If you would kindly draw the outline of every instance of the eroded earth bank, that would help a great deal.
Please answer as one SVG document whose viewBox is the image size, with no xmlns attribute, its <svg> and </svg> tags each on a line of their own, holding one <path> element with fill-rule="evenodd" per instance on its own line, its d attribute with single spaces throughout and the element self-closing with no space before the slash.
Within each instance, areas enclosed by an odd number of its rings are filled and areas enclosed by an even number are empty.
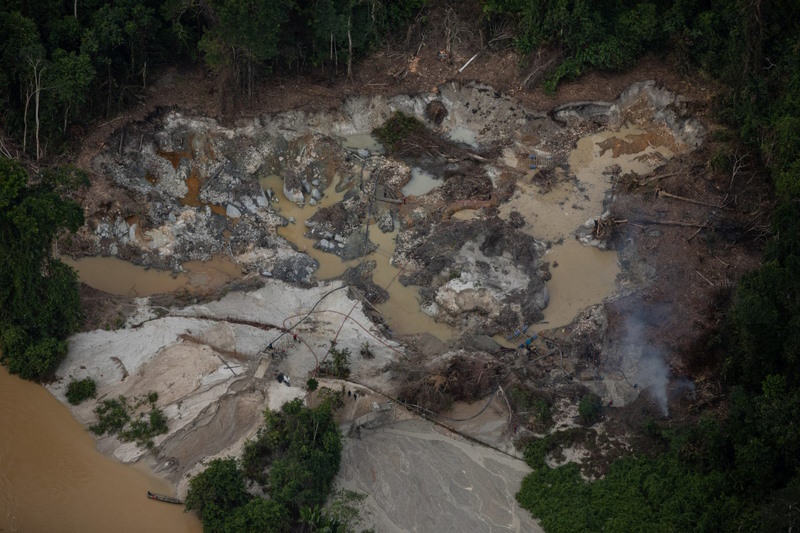
<svg viewBox="0 0 800 533">
<path fill-rule="evenodd" d="M 155 438 L 151 450 L 107 436 L 98 441 L 100 450 L 125 462 L 144 461 L 186 493 L 188 480 L 210 458 L 236 455 L 259 426 L 263 410 L 306 395 L 305 383 L 335 349 L 349 349 L 351 372 L 347 382 L 323 376 L 322 384 L 356 393 L 338 413 L 346 439 L 338 486 L 366 492 L 365 520 L 380 531 L 441 530 L 535 531 L 538 526 L 513 500 L 527 466 L 519 458 L 525 438 L 577 427 L 577 400 L 589 390 L 615 408 L 638 402 L 643 410 L 664 413 L 686 384 L 666 354 L 692 339 L 681 331 L 656 343 L 658 328 L 670 322 L 663 297 L 652 299 L 663 257 L 652 246 L 675 226 L 690 233 L 722 225 L 718 211 L 693 226 L 694 213 L 651 203 L 661 184 L 686 166 L 707 135 L 688 101 L 651 81 L 633 83 L 612 102 L 580 102 L 546 110 L 530 109 L 512 97 L 480 84 L 445 83 L 429 94 L 348 98 L 340 107 L 324 111 L 286 111 L 228 125 L 179 109 L 159 109 L 142 121 L 118 128 L 92 160 L 93 186 L 81 199 L 88 221 L 78 235 L 59 243 L 59 250 L 81 274 L 88 311 L 88 330 L 72 338 L 68 357 L 49 389 L 62 402 L 70 379 L 94 378 L 99 398 L 144 397 L 155 390 L 170 431 Z M 627 445 L 625 426 L 611 415 L 607 422 L 571 438 L 570 447 L 548 458 L 553 463 Z M 86 426 L 95 422 L 94 401 L 71 409 Z M 667 253 L 683 253 L 674 243 Z"/>
</svg>

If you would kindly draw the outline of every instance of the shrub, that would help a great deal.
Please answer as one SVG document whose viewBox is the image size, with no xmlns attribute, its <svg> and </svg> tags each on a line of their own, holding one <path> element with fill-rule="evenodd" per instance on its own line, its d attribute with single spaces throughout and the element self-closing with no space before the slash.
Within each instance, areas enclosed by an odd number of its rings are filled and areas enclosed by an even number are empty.
<svg viewBox="0 0 800 533">
<path fill-rule="evenodd" d="M 350 362 L 350 351 L 346 348 L 338 349 L 332 346 L 329 352 L 329 357 L 320 364 L 320 372 L 327 375 L 343 379 L 348 377 L 351 371 L 349 366 Z"/>
<path fill-rule="evenodd" d="M 580 402 L 578 410 L 581 420 L 585 423 L 592 424 L 599 420 L 602 412 L 602 401 L 596 394 L 590 393 L 583 396 Z"/>
<path fill-rule="evenodd" d="M 414 134 L 424 130 L 425 126 L 416 118 L 398 111 L 384 123 L 384 125 L 374 130 L 376 137 L 390 150 L 395 150 L 400 142 L 408 138 Z"/>
<path fill-rule="evenodd" d="M 360 350 L 360 355 L 365 359 L 373 359 L 375 356 L 368 341 L 362 343 Z"/>
<path fill-rule="evenodd" d="M 88 428 L 93 432 L 99 435 L 119 433 L 126 425 L 130 419 L 127 406 L 127 399 L 121 395 L 115 399 L 104 400 L 94 409 L 98 417 L 98 422 Z"/>
<path fill-rule="evenodd" d="M 204 523 L 204 530 L 209 531 L 219 530 L 226 517 L 237 508 L 245 505 L 250 498 L 246 490 L 245 478 L 242 471 L 238 467 L 235 459 L 214 459 L 204 471 L 191 479 L 185 504 L 187 510 L 194 510 L 198 511 Z"/>
<path fill-rule="evenodd" d="M 79 381 L 74 379 L 68 384 L 66 396 L 70 404 L 77 405 L 89 398 L 94 398 L 96 394 L 96 384 L 92 378 L 86 378 Z"/>
<path fill-rule="evenodd" d="M 552 422 L 552 417 L 551 406 L 547 399 L 518 385 L 514 385 L 509 391 L 509 399 L 515 411 L 519 413 L 523 413 L 532 416 L 536 426 L 544 429 L 550 426 Z"/>
<path fill-rule="evenodd" d="M 141 412 L 138 419 L 131 421 L 131 414 L 127 399 L 121 395 L 117 399 L 105 400 L 95 408 L 95 412 L 98 416 L 98 422 L 90 427 L 90 430 L 99 435 L 109 434 L 110 435 L 117 434 L 123 442 L 136 442 L 140 447 L 153 448 L 153 437 L 168 432 L 167 420 L 162 410 L 156 407 L 154 403 L 158 397 L 157 393 L 151 392 L 147 397 L 136 402 L 133 407 L 134 412 L 149 401 L 150 409 L 145 419 L 145 413 Z"/>
<path fill-rule="evenodd" d="M 131 422 L 128 428 L 120 432 L 121 439 L 125 441 L 134 441 L 139 445 L 148 448 L 153 448 L 153 437 L 168 432 L 167 420 L 161 409 L 153 407 L 144 420 L 144 414 L 142 414 L 140 419 Z"/>
</svg>

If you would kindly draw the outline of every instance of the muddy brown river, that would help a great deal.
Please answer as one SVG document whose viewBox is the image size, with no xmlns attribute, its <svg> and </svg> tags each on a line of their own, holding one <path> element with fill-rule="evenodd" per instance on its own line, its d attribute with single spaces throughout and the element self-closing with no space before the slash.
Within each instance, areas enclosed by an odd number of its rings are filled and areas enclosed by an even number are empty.
<svg viewBox="0 0 800 533">
<path fill-rule="evenodd" d="M 0 427 L 3 435 L 0 439 L 0 532 L 75 532 L 85 533 L 130 532 L 199 533 L 203 528 L 193 513 L 185 513 L 182 506 L 165 504 L 147 499 L 146 491 L 172 494 L 172 486 L 142 468 L 123 465 L 99 453 L 91 436 L 45 388 L 8 374 L 7 368 L 0 366 Z"/>
</svg>

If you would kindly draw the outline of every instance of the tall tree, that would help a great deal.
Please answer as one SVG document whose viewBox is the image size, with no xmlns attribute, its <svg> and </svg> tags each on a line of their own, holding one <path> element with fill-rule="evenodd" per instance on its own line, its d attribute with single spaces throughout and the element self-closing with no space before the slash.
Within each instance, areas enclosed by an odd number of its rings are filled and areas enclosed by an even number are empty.
<svg viewBox="0 0 800 533">
<path fill-rule="evenodd" d="M 41 48 L 37 27 L 33 21 L 17 12 L 0 12 L 0 105 L 9 112 L 3 119 L 5 128 L 11 133 L 17 135 L 24 132 L 23 143 L 26 138 L 26 130 L 27 124 L 20 111 L 30 103 L 30 89 L 29 66 L 24 58 Z"/>
<path fill-rule="evenodd" d="M 77 111 L 87 98 L 87 94 L 95 76 L 95 71 L 88 56 L 84 54 L 68 53 L 61 49 L 57 49 L 53 55 L 53 62 L 50 74 L 48 78 L 48 84 L 60 109 L 63 113 L 63 132 L 66 132 L 70 111 Z"/>
<path fill-rule="evenodd" d="M 294 4 L 293 0 L 280 0 L 272 2 L 263 2 L 256 0 L 210 0 L 209 20 L 212 24 L 210 29 L 204 34 L 199 44 L 200 50 L 204 52 L 207 63 L 213 67 L 231 70 L 235 80 L 250 93 L 252 89 L 257 69 L 277 56 L 282 26 L 289 18 L 289 13 Z"/>
<path fill-rule="evenodd" d="M 25 149 L 27 140 L 28 116 L 29 103 L 32 97 L 34 101 L 35 135 L 36 152 L 35 155 L 37 160 L 41 157 L 40 140 L 40 114 L 41 94 L 43 87 L 43 75 L 48 66 L 45 55 L 45 49 L 40 45 L 35 45 L 27 48 L 22 51 L 22 59 L 27 70 L 28 77 L 27 82 L 25 103 L 24 120 L 23 150 Z"/>
</svg>

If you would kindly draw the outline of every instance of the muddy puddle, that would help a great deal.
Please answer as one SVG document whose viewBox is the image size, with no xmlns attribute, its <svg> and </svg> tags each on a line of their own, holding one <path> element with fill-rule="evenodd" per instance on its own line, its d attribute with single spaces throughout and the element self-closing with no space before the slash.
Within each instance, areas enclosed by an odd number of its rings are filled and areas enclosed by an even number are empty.
<svg viewBox="0 0 800 533">
<path fill-rule="evenodd" d="M 97 452 L 92 438 L 61 404 L 43 387 L 8 374 L 6 367 L 0 367 L 0 423 L 4 436 L 0 442 L 0 531 L 23 532 L 71 531 L 88 533 L 125 532 L 201 532 L 203 527 L 193 514 L 183 512 L 183 506 L 165 504 L 146 499 L 147 490 L 172 495 L 172 486 L 142 468 L 126 466 Z"/>
<path fill-rule="evenodd" d="M 146 268 L 114 257 L 87 257 L 76 260 L 66 256 L 61 258 L 63 262 L 76 269 L 80 281 L 96 289 L 112 294 L 135 297 L 143 297 L 176 291 L 183 288 L 200 292 L 213 290 L 232 280 L 242 277 L 242 273 L 238 266 L 225 257 L 215 257 L 208 261 L 192 261 L 183 263 L 183 268 L 188 272 L 175 275 L 167 271 Z"/>
<path fill-rule="evenodd" d="M 272 189 L 279 202 L 271 204 L 279 213 L 290 221 L 289 225 L 278 228 L 278 234 L 296 246 L 298 250 L 311 256 L 319 262 L 319 269 L 315 272 L 315 277 L 321 280 L 334 278 L 340 276 L 348 267 L 348 263 L 343 261 L 336 255 L 314 248 L 316 240 L 306 237 L 305 234 L 309 229 L 305 222 L 320 208 L 331 206 L 339 202 L 344 198 L 345 190 L 336 191 L 335 183 L 338 179 L 338 175 L 333 177 L 332 183 L 325 188 L 321 199 L 315 207 L 308 204 L 301 206 L 287 199 L 283 193 L 283 179 L 277 175 L 271 175 L 258 180 L 264 190 Z"/>
<path fill-rule="evenodd" d="M 201 184 L 200 180 L 195 170 L 193 169 L 190 175 L 186 180 L 186 184 L 188 188 L 186 196 L 181 199 L 181 204 L 190 207 L 202 207 L 207 205 L 211 210 L 211 211 L 224 217 L 227 216 L 226 208 L 222 206 L 201 201 L 199 197 Z"/>
<path fill-rule="evenodd" d="M 420 309 L 418 292 L 419 286 L 403 286 L 397 279 L 402 271 L 391 264 L 391 259 L 394 254 L 396 232 L 384 233 L 375 226 L 370 226 L 368 239 L 379 247 L 373 252 L 360 259 L 344 261 L 334 254 L 314 248 L 315 240 L 304 236 L 308 229 L 305 223 L 319 208 L 333 205 L 343 199 L 345 191 L 336 192 L 334 185 L 329 185 L 317 206 L 305 205 L 301 207 L 285 198 L 284 194 L 276 192 L 280 200 L 274 207 L 286 218 L 293 217 L 295 222 L 279 229 L 278 233 L 303 251 L 316 259 L 321 264 L 314 276 L 320 280 L 332 279 L 342 275 L 347 269 L 356 266 L 363 261 L 375 260 L 376 266 L 373 275 L 373 281 L 388 291 L 389 299 L 386 303 L 375 306 L 395 334 L 406 335 L 428 332 L 445 341 L 450 340 L 454 333 L 450 326 L 434 321 Z M 274 191 L 282 191 L 283 182 L 280 176 L 269 176 L 261 179 L 261 185 L 265 190 L 270 188 Z"/>
<path fill-rule="evenodd" d="M 573 239 L 567 239 L 563 245 L 553 247 L 545 256 L 545 261 L 549 261 L 552 278 L 547 284 L 550 297 L 549 306 L 543 311 L 547 328 L 563 326 L 571 322 L 579 311 L 600 302 L 614 291 L 616 277 L 620 271 L 616 253 L 585 246 Z"/>
<path fill-rule="evenodd" d="M 544 260 L 551 262 L 552 279 L 546 283 L 551 301 L 544 311 L 544 321 L 548 328 L 563 326 L 571 322 L 582 309 L 600 302 L 614 292 L 616 278 L 620 271 L 616 252 L 602 250 L 581 244 L 575 240 L 573 234 L 585 221 L 601 215 L 606 192 L 612 187 L 611 176 L 603 172 L 612 165 L 619 165 L 623 174 L 629 172 L 646 175 L 673 155 L 674 145 L 669 137 L 654 135 L 637 128 L 626 127 L 616 131 L 604 131 L 581 138 L 568 158 L 569 174 L 560 168 L 553 169 L 554 183 L 546 187 L 535 180 L 536 169 L 529 169 L 530 164 L 543 163 L 542 158 L 529 159 L 527 154 L 505 154 L 506 163 L 526 172 L 526 176 L 517 183 L 517 191 L 510 201 L 500 207 L 501 216 L 507 218 L 512 211 L 518 211 L 527 221 L 522 230 L 538 239 L 553 243 Z"/>
<path fill-rule="evenodd" d="M 451 141 L 469 146 L 474 148 L 478 146 L 477 141 L 477 134 L 472 130 L 464 126 L 456 126 L 448 132 L 448 137 Z"/>
<path fill-rule="evenodd" d="M 383 146 L 372 134 L 366 133 L 360 133 L 347 136 L 342 139 L 342 147 L 351 150 L 356 150 L 365 149 L 373 153 L 382 154 L 386 151 Z"/>
<path fill-rule="evenodd" d="M 411 179 L 402 189 L 403 196 L 421 196 L 426 194 L 435 188 L 444 184 L 444 180 L 418 167 L 412 167 L 411 172 Z"/>
</svg>

